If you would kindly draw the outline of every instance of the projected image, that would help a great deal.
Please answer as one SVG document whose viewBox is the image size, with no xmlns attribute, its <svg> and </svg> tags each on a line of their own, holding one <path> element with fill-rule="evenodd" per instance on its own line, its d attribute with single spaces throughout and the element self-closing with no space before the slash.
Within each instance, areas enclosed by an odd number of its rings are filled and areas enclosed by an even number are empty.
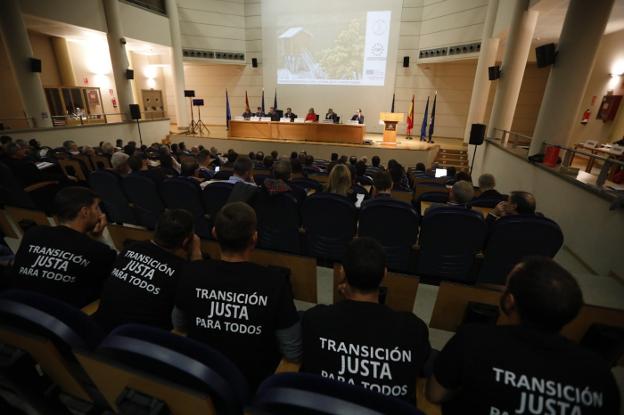
<svg viewBox="0 0 624 415">
<path fill-rule="evenodd" d="M 354 11 L 344 24 L 329 27 L 314 19 L 309 19 L 308 25 L 285 27 L 278 31 L 277 42 L 277 84 L 346 85 L 383 86 L 385 78 L 391 11 L 378 11 L 360 12 Z"/>
</svg>

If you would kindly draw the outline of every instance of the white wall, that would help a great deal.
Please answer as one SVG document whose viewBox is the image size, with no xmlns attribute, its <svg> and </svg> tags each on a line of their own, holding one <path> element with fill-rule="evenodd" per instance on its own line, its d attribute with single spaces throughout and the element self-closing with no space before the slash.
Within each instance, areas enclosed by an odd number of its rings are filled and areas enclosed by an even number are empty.
<svg viewBox="0 0 624 415">
<path fill-rule="evenodd" d="M 22 13 L 31 15 L 51 20 L 91 29 L 103 32 L 107 31 L 105 15 L 102 0 L 19 0 Z"/>
<path fill-rule="evenodd" d="M 25 130 L 21 132 L 11 132 L 10 135 L 15 139 L 24 139 L 29 140 L 35 137 L 42 145 L 54 147 L 61 146 L 63 141 L 68 140 L 73 140 L 80 146 L 86 145 L 94 147 L 99 145 L 100 141 L 115 143 L 116 139 L 121 138 L 126 142 L 134 139 L 139 144 L 139 136 L 136 123 L 129 122 L 123 123 L 70 127 L 56 127 L 52 129 L 40 130 Z M 140 123 L 141 133 L 144 144 L 149 145 L 155 142 L 161 142 L 169 133 L 169 119 L 154 121 L 143 121 Z"/>
<path fill-rule="evenodd" d="M 419 44 L 421 48 L 433 48 L 480 41 L 487 8 L 488 0 L 425 0 L 422 12 L 422 20 Z"/>
<path fill-rule="evenodd" d="M 494 174 L 499 191 L 506 193 L 515 190 L 525 190 L 534 194 L 537 201 L 537 210 L 558 223 L 562 229 L 564 236 L 564 245 L 600 275 L 607 276 L 612 272 L 621 277 L 624 276 L 624 257 L 621 253 L 621 249 L 624 244 L 624 211 L 620 209 L 616 211 L 609 210 L 610 203 L 588 191 L 583 189 L 510 154 L 492 144 L 486 144 L 483 167 L 482 171 Z"/>
<path fill-rule="evenodd" d="M 124 35 L 125 37 L 144 41 L 166 46 L 171 46 L 171 40 L 168 17 L 152 12 L 143 9 L 120 1 L 119 6 L 120 18 Z"/>
</svg>

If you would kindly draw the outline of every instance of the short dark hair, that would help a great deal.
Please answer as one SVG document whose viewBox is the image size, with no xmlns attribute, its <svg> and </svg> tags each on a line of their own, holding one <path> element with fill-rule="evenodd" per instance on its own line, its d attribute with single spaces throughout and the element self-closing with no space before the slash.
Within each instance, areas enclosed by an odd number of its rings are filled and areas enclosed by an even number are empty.
<svg viewBox="0 0 624 415">
<path fill-rule="evenodd" d="M 366 167 L 366 163 L 362 160 L 360 160 L 355 164 L 356 176 L 360 177 L 365 175 L 367 166 Z"/>
<path fill-rule="evenodd" d="M 306 155 L 304 160 L 304 164 L 307 166 L 313 166 L 314 162 L 314 157 L 311 155 Z"/>
<path fill-rule="evenodd" d="M 374 179 L 374 184 L 375 188 L 379 191 L 389 190 L 393 187 L 392 177 L 388 171 L 380 171 L 375 174 Z"/>
<path fill-rule="evenodd" d="M 379 167 L 380 163 L 380 157 L 376 155 L 374 155 L 371 160 L 372 166 L 377 167 Z"/>
<path fill-rule="evenodd" d="M 233 151 L 228 151 L 227 156 L 226 155 L 228 162 L 233 163 L 237 160 L 239 156 L 238 155 L 235 151 L 231 150 Z"/>
<path fill-rule="evenodd" d="M 378 289 L 384 276 L 386 267 L 386 257 L 382 247 L 375 239 L 364 237 L 359 237 L 351 241 L 347 247 L 346 253 L 343 262 L 346 279 L 350 286 L 355 288 L 363 292 L 370 292 Z"/>
<path fill-rule="evenodd" d="M 156 225 L 154 240 L 157 244 L 167 249 L 172 249 L 181 248 L 185 239 L 192 235 L 194 223 L 193 216 L 189 211 L 182 209 L 166 209 L 160 216 Z"/>
<path fill-rule="evenodd" d="M 416 171 L 420 171 L 424 172 L 426 171 L 426 167 L 425 167 L 424 163 L 420 162 L 418 164 L 417 162 L 415 169 Z"/>
<path fill-rule="evenodd" d="M 236 202 L 227 204 L 217 213 L 215 221 L 215 230 L 218 242 L 222 251 L 233 252 L 242 252 L 248 247 L 254 232 L 256 231 L 256 227 L 257 221 L 255 212 L 250 206 L 243 202 Z"/>
<path fill-rule="evenodd" d="M 472 184 L 472 178 L 470 174 L 464 171 L 461 171 L 455 174 L 455 180 L 458 181 L 466 181 Z"/>
<path fill-rule="evenodd" d="M 291 163 L 289 160 L 279 160 L 273 164 L 273 177 L 276 179 L 281 179 L 285 181 L 289 181 L 292 172 Z"/>
<path fill-rule="evenodd" d="M 333 152 L 335 153 L 331 153 L 330 161 L 337 161 L 339 157 L 338 153 Z"/>
<path fill-rule="evenodd" d="M 351 165 L 355 165 L 357 162 L 357 158 L 356 156 L 352 156 L 349 158 L 349 162 Z"/>
<path fill-rule="evenodd" d="M 263 160 L 265 156 L 263 152 L 262 151 L 258 151 L 257 153 L 256 151 L 256 157 L 255 157 L 257 161 L 261 161 Z"/>
<path fill-rule="evenodd" d="M 246 156 L 239 156 L 236 160 L 233 165 L 233 169 L 234 173 L 240 176 L 244 175 L 252 171 L 253 166 L 250 158 Z"/>
<path fill-rule="evenodd" d="M 187 158 L 182 161 L 181 166 L 181 175 L 184 176 L 190 177 L 195 175 L 195 173 L 199 167 L 199 165 L 197 161 L 193 158 Z"/>
<path fill-rule="evenodd" d="M 133 172 L 141 170 L 143 166 L 143 161 L 145 158 L 144 153 L 139 152 L 135 152 L 127 161 L 128 165 Z"/>
<path fill-rule="evenodd" d="M 292 151 L 294 152 L 291 152 L 290 157 L 292 159 L 297 159 L 298 157 L 298 153 L 296 151 Z"/>
<path fill-rule="evenodd" d="M 276 160 L 278 159 L 278 155 L 279 155 L 278 151 L 274 150 L 270 152 L 270 154 L 273 159 Z"/>
<path fill-rule="evenodd" d="M 266 168 L 270 168 L 273 166 L 274 162 L 273 157 L 269 155 L 265 155 L 263 160 L 263 164 L 265 167 Z"/>
<path fill-rule="evenodd" d="M 525 191 L 512 191 L 509 197 L 509 201 L 513 203 L 517 206 L 516 210 L 518 214 L 525 214 L 530 215 L 534 214 L 536 209 L 536 205 L 534 196 L 530 193 Z"/>
<path fill-rule="evenodd" d="M 8 143 L 13 141 L 11 136 L 3 135 L 4 136 L 0 136 L 0 144 L 3 145 Z"/>
<path fill-rule="evenodd" d="M 292 173 L 301 173 L 303 172 L 303 168 L 301 162 L 297 159 L 291 159 L 290 161 Z"/>
<path fill-rule="evenodd" d="M 556 332 L 576 317 L 583 304 L 583 298 L 581 290 L 577 282 L 571 274 L 552 259 L 544 257 L 530 257 L 525 259 L 510 272 L 506 292 L 514 296 L 518 312 L 524 324 Z"/>
<path fill-rule="evenodd" d="M 203 162 L 208 158 L 210 158 L 210 152 L 207 150 L 203 149 L 198 153 L 197 158 L 199 162 Z"/>
<path fill-rule="evenodd" d="M 76 186 L 67 187 L 59 191 L 54 198 L 54 210 L 61 222 L 65 222 L 73 220 L 77 217 L 80 211 L 84 207 L 89 207 L 93 205 L 98 198 L 97 194 L 89 188 Z"/>
</svg>

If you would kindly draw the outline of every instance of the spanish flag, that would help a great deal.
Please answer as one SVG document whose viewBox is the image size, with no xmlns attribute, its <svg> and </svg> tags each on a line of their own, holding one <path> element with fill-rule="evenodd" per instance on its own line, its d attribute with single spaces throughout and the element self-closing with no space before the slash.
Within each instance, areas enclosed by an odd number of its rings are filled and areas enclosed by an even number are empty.
<svg viewBox="0 0 624 415">
<path fill-rule="evenodd" d="M 250 108 L 249 103 L 247 92 L 246 90 L 245 92 L 245 112 L 247 113 L 251 112 Z"/>
<path fill-rule="evenodd" d="M 414 100 L 415 98 L 413 94 L 407 117 L 407 134 L 410 135 L 414 125 Z"/>
</svg>

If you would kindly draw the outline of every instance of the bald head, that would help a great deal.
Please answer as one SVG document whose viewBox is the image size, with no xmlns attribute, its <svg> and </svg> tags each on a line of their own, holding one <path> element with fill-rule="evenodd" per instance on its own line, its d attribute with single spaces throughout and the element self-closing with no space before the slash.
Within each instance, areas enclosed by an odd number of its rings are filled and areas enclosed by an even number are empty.
<svg viewBox="0 0 624 415">
<path fill-rule="evenodd" d="M 531 215 L 535 214 L 536 208 L 536 201 L 534 195 L 528 192 L 522 191 L 512 191 L 509 197 L 509 202 L 515 206 L 515 210 L 517 214 L 521 214 Z"/>
</svg>

